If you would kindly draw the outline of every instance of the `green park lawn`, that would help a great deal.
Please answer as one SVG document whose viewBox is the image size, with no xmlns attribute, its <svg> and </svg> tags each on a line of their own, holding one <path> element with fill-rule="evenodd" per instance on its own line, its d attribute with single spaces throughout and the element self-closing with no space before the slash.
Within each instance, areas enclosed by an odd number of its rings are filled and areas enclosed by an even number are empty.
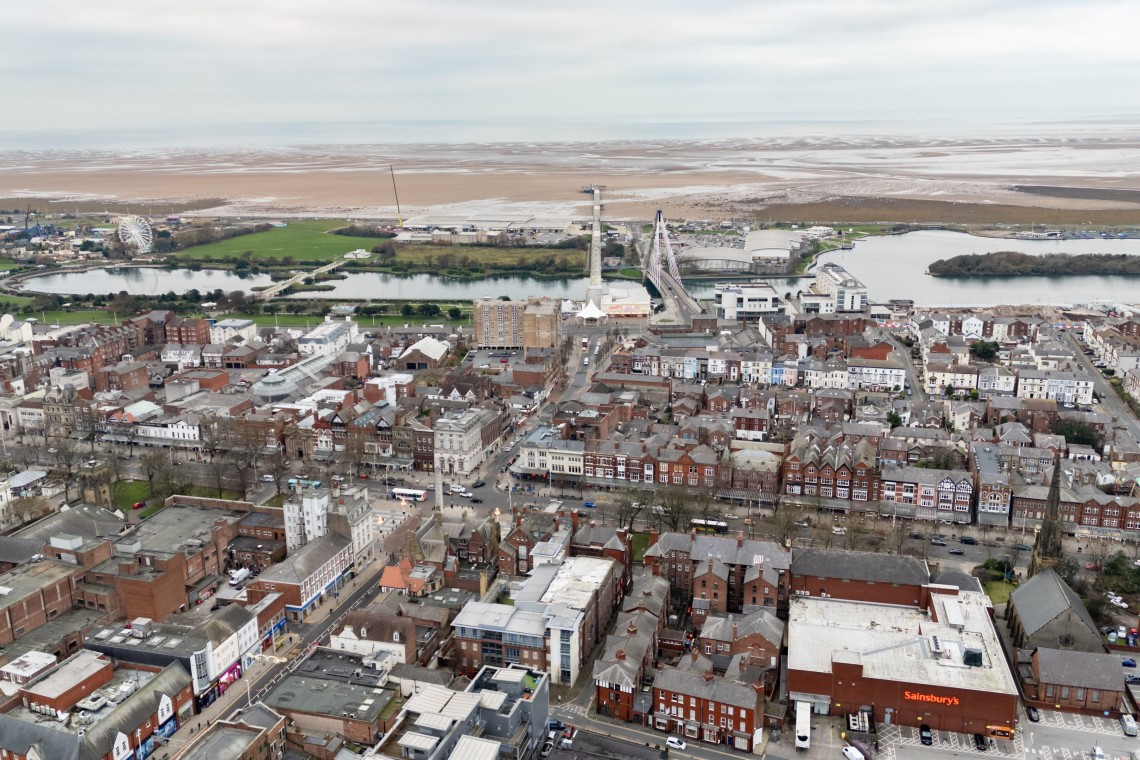
<svg viewBox="0 0 1140 760">
<path fill-rule="evenodd" d="M 113 490 L 113 497 L 115 505 L 120 509 L 126 511 L 131 510 L 132 505 L 140 501 L 145 501 L 150 495 L 150 484 L 145 480 L 124 480 L 116 483 Z"/>
<path fill-rule="evenodd" d="M 291 255 L 297 263 L 335 260 L 346 253 L 361 248 L 370 249 L 379 241 L 369 238 L 358 238 L 331 234 L 331 230 L 346 226 L 346 222 L 333 220 L 301 220 L 288 222 L 287 226 L 252 234 L 244 235 L 210 244 L 188 248 L 175 255 L 178 259 L 215 260 L 240 256 L 248 250 L 254 259 L 278 259 Z"/>
</svg>

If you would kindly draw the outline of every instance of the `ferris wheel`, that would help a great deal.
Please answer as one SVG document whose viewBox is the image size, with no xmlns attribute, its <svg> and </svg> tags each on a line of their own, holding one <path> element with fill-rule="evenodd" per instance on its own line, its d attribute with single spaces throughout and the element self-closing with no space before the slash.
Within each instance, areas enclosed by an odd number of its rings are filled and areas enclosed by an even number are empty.
<svg viewBox="0 0 1140 760">
<path fill-rule="evenodd" d="M 153 234 L 150 224 L 142 217 L 133 215 L 124 217 L 119 220 L 117 231 L 120 241 L 125 245 L 134 248 L 137 253 L 151 253 L 153 242 Z"/>
</svg>

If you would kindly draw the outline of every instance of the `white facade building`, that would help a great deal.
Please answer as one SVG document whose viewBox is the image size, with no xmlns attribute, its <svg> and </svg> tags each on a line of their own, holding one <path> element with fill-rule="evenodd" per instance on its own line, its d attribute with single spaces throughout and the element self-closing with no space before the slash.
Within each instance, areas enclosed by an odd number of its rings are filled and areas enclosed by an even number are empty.
<svg viewBox="0 0 1140 760">
<path fill-rule="evenodd" d="M 257 324 L 250 319 L 227 318 L 213 323 L 210 327 L 210 342 L 214 344 L 224 344 L 236 337 L 240 337 L 247 342 L 257 339 Z"/>
<path fill-rule="evenodd" d="M 286 534 L 287 552 L 293 553 L 310 542 L 325 535 L 328 530 L 328 513 L 331 495 L 327 489 L 302 489 L 299 485 L 297 492 L 283 504 Z"/>
<path fill-rule="evenodd" d="M 902 389 L 906 382 L 906 373 L 904 367 L 898 362 L 891 358 L 884 360 L 857 358 L 850 359 L 847 363 L 847 382 L 846 389 L 851 390 L 867 390 L 876 391 Z"/>
<path fill-rule="evenodd" d="M 714 301 L 719 319 L 734 320 L 756 320 L 766 314 L 782 313 L 783 307 L 782 300 L 773 286 L 763 280 L 744 283 L 717 283 L 714 289 Z"/>
<path fill-rule="evenodd" d="M 1051 372 L 1036 370 L 1023 370 L 1018 373 L 1017 391 L 1016 395 L 1021 398 L 1043 398 L 1071 404 L 1091 404 L 1093 395 L 1093 380 L 1083 373 L 1073 372 Z"/>
<path fill-rule="evenodd" d="M 321 324 L 298 339 L 298 351 L 305 356 L 311 356 L 315 354 L 329 355 L 334 356 L 342 352 L 349 343 L 355 342 L 358 336 L 358 325 L 349 318 L 342 321 L 335 321 L 326 316 L 326 321 Z"/>
<path fill-rule="evenodd" d="M 489 410 L 477 408 L 453 412 L 449 412 L 439 417 L 433 426 L 434 436 L 434 455 L 436 471 L 446 474 L 454 474 L 465 477 L 474 472 L 483 462 L 486 454 L 482 441 L 482 430 L 492 414 Z"/>
<path fill-rule="evenodd" d="M 836 312 L 861 312 L 866 311 L 868 303 L 868 296 L 866 286 L 840 266 L 832 263 L 828 263 L 819 268 L 816 273 L 815 290 L 831 297 L 834 302 Z"/>
</svg>

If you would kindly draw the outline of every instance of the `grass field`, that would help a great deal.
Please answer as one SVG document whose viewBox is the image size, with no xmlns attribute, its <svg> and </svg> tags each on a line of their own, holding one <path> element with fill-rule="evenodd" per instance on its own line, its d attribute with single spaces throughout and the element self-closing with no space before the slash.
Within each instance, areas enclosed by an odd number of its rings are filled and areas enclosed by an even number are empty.
<svg viewBox="0 0 1140 760">
<path fill-rule="evenodd" d="M 290 221 L 287 226 L 266 231 L 237 237 L 205 245 L 192 247 L 177 253 L 175 258 L 207 260 L 241 256 L 245 251 L 251 251 L 254 259 L 278 259 L 291 255 L 297 263 L 327 261 L 339 258 L 345 253 L 360 248 L 370 249 L 378 240 L 334 235 L 329 231 L 346 226 L 344 221 L 318 221 Z"/>
<path fill-rule="evenodd" d="M 985 584 L 985 592 L 990 598 L 992 603 L 996 605 L 1006 603 L 1011 593 L 1014 588 L 1012 584 L 1002 581 L 994 581 Z"/>
<path fill-rule="evenodd" d="M 633 533 L 631 539 L 633 554 L 633 560 L 635 563 L 642 562 L 646 551 L 648 547 L 649 537 L 649 533 Z"/>
<path fill-rule="evenodd" d="M 118 508 L 125 511 L 130 511 L 133 504 L 147 499 L 150 495 L 150 484 L 145 480 L 125 480 L 116 483 L 113 490 L 113 499 Z"/>
<path fill-rule="evenodd" d="M 373 326 L 401 325 L 406 324 L 467 324 L 470 320 L 470 312 L 465 312 L 463 317 L 456 321 L 450 320 L 445 313 L 435 317 L 427 317 L 416 315 L 407 317 L 397 314 L 390 314 L 373 317 L 367 316 L 356 316 L 355 320 L 363 331 Z M 232 318 L 251 318 L 261 327 L 274 326 L 297 327 L 316 327 L 324 318 L 318 315 L 264 314 L 251 316 L 234 313 L 233 314 L 219 315 L 217 319 Z M 393 307 L 393 311 L 398 311 L 398 307 Z"/>
</svg>

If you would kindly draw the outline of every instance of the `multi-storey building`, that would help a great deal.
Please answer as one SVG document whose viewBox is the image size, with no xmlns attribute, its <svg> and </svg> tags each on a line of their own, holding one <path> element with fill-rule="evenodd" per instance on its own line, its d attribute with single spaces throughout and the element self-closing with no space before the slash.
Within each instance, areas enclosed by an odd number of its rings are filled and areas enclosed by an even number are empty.
<svg viewBox="0 0 1140 760">
<path fill-rule="evenodd" d="M 729 320 L 758 320 L 765 315 L 780 313 L 783 308 L 782 299 L 773 286 L 765 281 L 753 281 L 746 283 L 717 283 L 714 288 L 714 301 L 718 319 Z"/>
<path fill-rule="evenodd" d="M 818 292 L 830 297 L 834 304 L 834 312 L 861 312 L 866 311 L 868 303 L 868 296 L 866 286 L 842 267 L 834 263 L 828 263 L 817 269 L 814 289 Z"/>
<path fill-rule="evenodd" d="M 1008 467 L 1003 463 L 996 446 L 976 442 L 971 445 L 969 465 L 975 480 L 974 487 L 977 494 L 977 520 L 980 525 L 999 526 L 1004 527 L 1009 525 L 1012 494 Z"/>
<path fill-rule="evenodd" d="M 970 524 L 972 519 L 974 484 L 970 473 L 964 471 L 890 466 L 883 468 L 880 478 L 880 496 L 885 512 L 902 516 L 912 516 L 920 520 L 948 520 L 962 524 Z"/>
<path fill-rule="evenodd" d="M 852 443 L 840 437 L 829 437 L 825 434 L 809 431 L 795 435 L 783 465 L 785 495 L 789 497 L 816 497 L 854 502 L 873 502 L 879 498 L 879 481 L 875 445 L 869 438 Z"/>
<path fill-rule="evenodd" d="M 727 678 L 718 678 L 711 672 L 702 673 L 668 666 L 659 672 L 653 683 L 654 727 L 693 740 L 716 744 L 725 744 L 739 751 L 748 752 L 752 750 L 756 729 L 761 726 L 765 702 L 763 685 L 749 684 Z"/>
<path fill-rule="evenodd" d="M 435 469 L 440 472 L 465 477 L 474 472 L 485 460 L 493 441 L 489 442 L 484 435 L 484 428 L 501 422 L 500 415 L 487 408 L 476 407 L 468 409 L 446 412 L 436 419 L 433 426 Z"/>
<path fill-rule="evenodd" d="M 650 544 L 644 556 L 645 565 L 650 567 L 655 575 L 667 577 L 676 599 L 700 598 L 701 590 L 693 584 L 697 577 L 708 570 L 707 558 L 713 557 L 727 569 L 724 611 L 734 613 L 745 611 L 746 606 L 776 606 L 778 612 L 786 608 L 788 586 L 787 571 L 791 561 L 790 552 L 774 543 L 737 537 L 691 533 L 650 533 Z M 711 599 L 710 589 L 706 586 L 705 593 Z"/>
<path fill-rule="evenodd" d="M 1091 404 L 1093 393 L 1093 380 L 1084 372 L 1059 371 L 1022 370 L 1018 374 L 1016 395 L 1021 398 L 1038 399 L 1046 399 L 1068 404 Z"/>
<path fill-rule="evenodd" d="M 328 356 L 335 356 L 345 349 L 348 344 L 356 340 L 358 333 L 357 324 L 348 318 L 342 321 L 335 321 L 330 317 L 326 317 L 326 321 L 314 328 L 297 340 L 298 351 L 304 356 L 310 356 L 317 354 Z"/>
<path fill-rule="evenodd" d="M 495 349 L 508 348 L 558 348 L 561 342 L 561 318 L 560 303 L 556 299 L 531 297 L 524 301 L 506 301 L 488 298 L 476 299 L 473 303 L 474 344 L 478 347 Z"/>
<path fill-rule="evenodd" d="M 295 494 L 283 504 L 287 550 L 291 554 L 307 544 L 325 535 L 328 531 L 328 517 L 330 494 L 327 489 L 313 488 L 304 488 L 298 485 Z"/>
</svg>

